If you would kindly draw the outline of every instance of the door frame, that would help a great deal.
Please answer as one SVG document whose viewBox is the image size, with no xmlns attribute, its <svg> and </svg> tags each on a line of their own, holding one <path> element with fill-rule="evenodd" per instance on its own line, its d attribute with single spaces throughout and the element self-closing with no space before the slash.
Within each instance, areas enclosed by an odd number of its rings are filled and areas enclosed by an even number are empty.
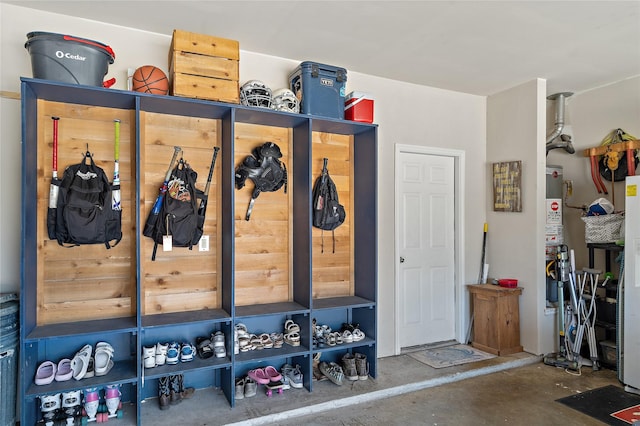
<svg viewBox="0 0 640 426">
<path fill-rule="evenodd" d="M 395 280 L 394 290 L 395 294 L 395 312 L 394 316 L 395 336 L 395 354 L 399 355 L 401 351 L 400 342 L 400 315 L 402 307 L 400 295 L 400 270 L 398 262 L 400 255 L 399 237 L 400 232 L 398 219 L 400 211 L 401 200 L 399 200 L 400 192 L 400 153 L 418 154 L 423 155 L 452 157 L 454 161 L 454 259 L 455 338 L 459 342 L 465 342 L 465 326 L 467 322 L 467 299 L 465 298 L 464 249 L 463 243 L 465 239 L 464 219 L 465 205 L 464 207 L 465 152 L 461 150 L 402 144 L 395 144 L 394 179 L 394 215 L 396 219 L 394 223 L 394 250 L 395 258 L 394 262 Z"/>
</svg>

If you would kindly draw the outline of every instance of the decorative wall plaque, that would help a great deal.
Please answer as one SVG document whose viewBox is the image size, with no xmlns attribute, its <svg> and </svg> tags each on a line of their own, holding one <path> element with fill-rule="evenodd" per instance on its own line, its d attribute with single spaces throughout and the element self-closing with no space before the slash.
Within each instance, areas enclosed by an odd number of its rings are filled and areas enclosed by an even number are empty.
<svg viewBox="0 0 640 426">
<path fill-rule="evenodd" d="M 522 161 L 512 161 L 510 162 L 503 162 L 493 163 L 493 197 L 494 211 L 513 212 L 522 212 L 522 206 L 521 178 L 522 166 Z"/>
</svg>

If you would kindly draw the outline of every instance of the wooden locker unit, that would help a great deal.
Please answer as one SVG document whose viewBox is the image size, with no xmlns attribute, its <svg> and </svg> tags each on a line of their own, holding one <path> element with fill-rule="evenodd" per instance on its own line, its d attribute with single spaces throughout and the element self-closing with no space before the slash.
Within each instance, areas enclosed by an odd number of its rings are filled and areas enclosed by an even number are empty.
<svg viewBox="0 0 640 426">
<path fill-rule="evenodd" d="M 221 299 L 219 290 L 218 225 L 220 163 L 216 162 L 210 188 L 203 234 L 209 236 L 210 246 L 209 251 L 200 251 L 197 245 L 191 249 L 179 247 L 165 253 L 159 243 L 155 261 L 151 260 L 154 244 L 153 239 L 140 235 L 141 303 L 142 315 L 212 309 L 221 308 Z M 196 187 L 203 191 L 205 187 L 214 147 L 220 147 L 219 120 L 200 117 L 189 117 L 140 111 L 140 122 L 141 198 L 141 227 L 142 229 L 162 185 L 169 162 L 174 152 L 174 146 L 181 146 L 179 157 L 187 161 L 198 174 Z"/>
<path fill-rule="evenodd" d="M 352 160 L 353 141 L 351 136 L 312 132 L 312 156 L 311 167 L 313 184 L 321 174 L 324 158 L 328 159 L 328 170 L 336 186 L 340 203 L 344 206 L 346 215 L 344 223 L 333 231 L 325 231 L 312 227 L 313 265 L 313 297 L 317 299 L 329 297 L 354 296 L 353 282 L 352 217 L 353 213 L 351 200 L 353 175 Z M 335 237 L 335 253 L 333 249 Z"/>
<path fill-rule="evenodd" d="M 376 348 L 377 241 L 376 222 L 377 126 L 194 99 L 74 85 L 22 78 L 23 131 L 21 332 L 20 336 L 22 424 L 34 424 L 39 418 L 39 397 L 58 392 L 120 383 L 129 416 L 142 425 L 143 399 L 156 396 L 159 377 L 183 373 L 188 384 L 199 388 L 219 387 L 233 408 L 235 378 L 260 365 L 301 364 L 306 390 L 313 391 L 312 362 L 315 352 L 322 352 L 324 360 L 339 360 L 346 351 L 366 353 L 373 378 L 377 375 Z M 45 225 L 51 170 L 51 115 L 60 116 L 59 175 L 63 165 L 79 162 L 88 142 L 97 162 L 110 177 L 113 171 L 113 119 L 121 119 L 120 177 L 122 182 L 123 240 L 110 251 L 100 245 L 64 248 L 47 238 Z M 175 145 L 181 146 L 184 157 L 198 173 L 197 187 L 204 190 L 214 146 L 220 148 L 211 184 L 204 233 L 209 236 L 209 252 L 179 247 L 165 253 L 159 246 L 155 261 L 150 261 L 154 242 L 141 233 L 162 182 Z M 287 193 L 283 189 L 258 196 L 249 222 L 244 219 L 253 187 L 251 180 L 241 191 L 235 188 L 234 169 L 251 151 L 268 140 L 280 146 L 288 174 Z M 36 386 L 33 382 L 37 367 L 44 361 L 71 357 L 85 344 L 94 344 L 106 340 L 115 347 L 114 368 L 107 376 Z M 329 157 L 329 169 L 347 211 L 347 220 L 336 232 L 336 253 L 332 252 L 331 232 L 324 232 L 325 253 L 319 253 L 321 233 L 311 226 L 311 191 L 324 157 Z M 225 333 L 227 356 L 144 369 L 142 348 L 159 342 L 190 341 L 218 330 Z M 252 331 L 282 331 L 285 320 L 292 319 L 301 326 L 301 346 L 233 354 L 233 325 L 244 322 Z M 339 330 L 342 322 L 358 323 L 368 338 L 358 342 L 322 348 L 312 347 L 312 321 L 317 317 Z"/>
<path fill-rule="evenodd" d="M 135 256 L 134 233 L 135 213 L 131 201 L 135 192 L 135 165 L 131 162 L 135 145 L 130 127 L 134 117 L 129 110 L 42 101 L 38 101 L 38 137 L 42 142 L 38 155 L 39 172 L 36 192 L 38 196 L 36 215 L 38 249 L 37 266 L 39 284 L 37 294 L 37 324 L 42 325 L 65 322 L 136 316 L 135 269 L 131 263 Z M 84 246 L 82 251 L 61 247 L 56 240 L 49 240 L 46 227 L 46 219 L 52 170 L 52 120 L 53 116 L 61 118 L 58 122 L 58 175 L 61 179 L 66 167 L 80 162 L 87 149 L 92 153 L 95 162 L 112 180 L 114 163 L 114 118 L 120 119 L 120 172 L 123 207 L 122 223 L 123 241 L 108 251 L 101 245 Z"/>
</svg>

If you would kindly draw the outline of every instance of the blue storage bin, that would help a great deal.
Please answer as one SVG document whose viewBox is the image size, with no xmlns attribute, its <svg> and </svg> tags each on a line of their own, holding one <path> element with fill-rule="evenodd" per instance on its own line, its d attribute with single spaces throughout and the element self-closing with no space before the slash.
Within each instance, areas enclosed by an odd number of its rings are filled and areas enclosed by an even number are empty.
<svg viewBox="0 0 640 426">
<path fill-rule="evenodd" d="M 316 115 L 333 118 L 344 119 L 344 109 L 347 75 L 346 69 L 342 68 L 309 61 L 304 61 L 289 76 L 290 88 L 300 101 L 300 111 L 305 114 Z"/>
</svg>

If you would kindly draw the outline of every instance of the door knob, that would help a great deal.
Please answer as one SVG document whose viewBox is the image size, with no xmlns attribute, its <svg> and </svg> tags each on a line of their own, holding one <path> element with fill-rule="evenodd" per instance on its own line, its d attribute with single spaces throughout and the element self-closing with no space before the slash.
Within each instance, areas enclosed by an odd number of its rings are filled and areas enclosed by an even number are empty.
<svg viewBox="0 0 640 426">
<path fill-rule="evenodd" d="M 405 259 L 405 258 L 401 256 L 400 259 L 400 263 L 404 263 Z"/>
</svg>

